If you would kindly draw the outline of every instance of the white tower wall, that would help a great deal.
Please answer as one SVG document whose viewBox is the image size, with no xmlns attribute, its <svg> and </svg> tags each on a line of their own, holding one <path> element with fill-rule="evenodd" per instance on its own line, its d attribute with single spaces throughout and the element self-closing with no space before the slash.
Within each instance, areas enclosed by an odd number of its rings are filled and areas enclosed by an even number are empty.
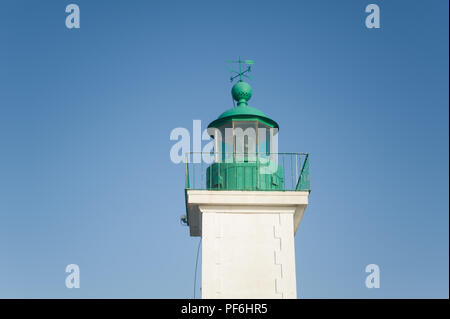
<svg viewBox="0 0 450 319">
<path fill-rule="evenodd" d="M 221 191 L 189 190 L 187 196 L 191 236 L 202 236 L 202 298 L 297 298 L 296 285 L 294 236 L 308 202 L 308 192 L 283 192 Z"/>
</svg>

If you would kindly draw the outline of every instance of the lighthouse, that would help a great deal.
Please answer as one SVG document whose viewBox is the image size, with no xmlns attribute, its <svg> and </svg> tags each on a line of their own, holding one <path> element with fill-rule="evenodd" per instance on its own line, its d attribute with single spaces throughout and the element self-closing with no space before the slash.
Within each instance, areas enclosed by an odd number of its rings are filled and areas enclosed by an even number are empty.
<svg viewBox="0 0 450 319">
<path fill-rule="evenodd" d="M 202 258 L 201 265 L 201 298 L 247 298 L 251 299 L 266 298 L 297 298 L 294 238 L 306 209 L 310 192 L 309 173 L 309 155 L 305 153 L 280 153 L 277 146 L 279 126 L 277 122 L 258 109 L 249 105 L 253 93 L 250 85 L 245 81 L 249 75 L 253 61 L 240 59 L 234 62 L 239 63 L 239 71 L 233 71 L 232 82 L 236 81 L 232 87 L 233 107 L 227 110 L 208 125 L 208 133 L 214 140 L 214 148 L 209 154 L 201 154 L 201 163 L 191 161 L 196 154 L 187 154 L 185 196 L 187 219 L 190 235 L 201 237 Z"/>
</svg>

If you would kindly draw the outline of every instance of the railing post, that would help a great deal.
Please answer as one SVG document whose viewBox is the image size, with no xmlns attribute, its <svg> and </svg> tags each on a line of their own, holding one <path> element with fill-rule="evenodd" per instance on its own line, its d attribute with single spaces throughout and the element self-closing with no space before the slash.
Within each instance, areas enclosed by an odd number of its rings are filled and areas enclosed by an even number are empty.
<svg viewBox="0 0 450 319">
<path fill-rule="evenodd" d="M 188 189 L 189 189 L 190 185 L 189 184 L 189 166 L 188 168 L 189 162 L 189 157 L 188 153 L 184 154 L 186 155 L 186 169 L 185 176 L 186 174 L 185 181 L 185 188 Z"/>
</svg>

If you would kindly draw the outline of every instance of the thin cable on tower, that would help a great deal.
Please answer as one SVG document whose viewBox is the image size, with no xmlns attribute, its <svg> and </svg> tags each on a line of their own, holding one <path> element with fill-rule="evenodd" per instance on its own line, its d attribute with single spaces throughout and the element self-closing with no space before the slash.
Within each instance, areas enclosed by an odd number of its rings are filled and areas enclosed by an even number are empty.
<svg viewBox="0 0 450 319">
<path fill-rule="evenodd" d="M 196 297 L 196 289 L 197 275 L 198 263 L 199 255 L 201 244 L 202 239 L 200 238 L 198 245 L 197 252 L 195 268 L 194 279 L 194 300 Z"/>
</svg>

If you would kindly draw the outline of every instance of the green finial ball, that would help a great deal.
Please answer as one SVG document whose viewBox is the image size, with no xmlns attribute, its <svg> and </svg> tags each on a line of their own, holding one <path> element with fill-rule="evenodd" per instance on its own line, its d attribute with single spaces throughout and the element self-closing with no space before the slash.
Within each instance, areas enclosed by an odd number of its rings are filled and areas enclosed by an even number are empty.
<svg viewBox="0 0 450 319">
<path fill-rule="evenodd" d="M 242 102 L 246 103 L 251 98 L 252 94 L 252 90 L 251 86 L 247 83 L 242 81 L 239 81 L 233 86 L 231 91 L 233 99 L 237 101 L 238 102 Z"/>
</svg>

